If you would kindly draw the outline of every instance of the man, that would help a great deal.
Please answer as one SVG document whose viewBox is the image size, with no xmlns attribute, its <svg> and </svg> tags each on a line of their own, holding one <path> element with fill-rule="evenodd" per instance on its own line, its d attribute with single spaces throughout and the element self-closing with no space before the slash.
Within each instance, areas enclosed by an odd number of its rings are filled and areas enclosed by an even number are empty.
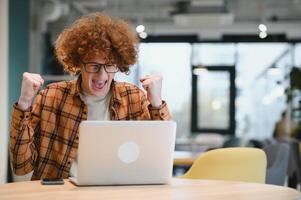
<svg viewBox="0 0 301 200">
<path fill-rule="evenodd" d="M 161 98 L 162 77 L 155 75 L 142 77 L 140 81 L 147 92 L 147 96 L 137 87 L 128 83 L 121 83 L 114 81 L 114 76 L 117 71 L 128 72 L 130 66 L 136 62 L 137 56 L 137 38 L 130 30 L 130 26 L 120 19 L 114 19 L 100 13 L 95 13 L 83 17 L 62 32 L 55 43 L 55 52 L 58 60 L 67 72 L 78 75 L 77 80 L 54 83 L 49 85 L 43 90 L 38 92 L 44 82 L 40 74 L 24 73 L 19 101 L 13 107 L 10 135 L 10 153 L 14 172 L 18 175 L 23 175 L 33 171 L 32 181 L 43 178 L 67 178 L 70 174 L 70 169 L 76 165 L 76 154 L 79 140 L 78 133 L 78 128 L 81 121 L 87 120 L 170 120 L 171 117 L 166 104 Z"/>
</svg>

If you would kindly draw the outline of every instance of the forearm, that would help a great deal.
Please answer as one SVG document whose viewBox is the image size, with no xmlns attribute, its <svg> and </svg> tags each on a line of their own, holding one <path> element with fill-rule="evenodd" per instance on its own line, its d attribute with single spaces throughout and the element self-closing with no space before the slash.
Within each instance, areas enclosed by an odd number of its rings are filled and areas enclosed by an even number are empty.
<svg viewBox="0 0 301 200">
<path fill-rule="evenodd" d="M 32 171 L 33 167 L 38 155 L 36 146 L 34 142 L 34 129 L 32 126 L 32 120 L 31 112 L 29 111 L 24 112 L 15 104 L 13 109 L 10 130 L 10 154 L 12 165 L 14 172 L 18 175 L 23 175 L 28 173 Z"/>
</svg>

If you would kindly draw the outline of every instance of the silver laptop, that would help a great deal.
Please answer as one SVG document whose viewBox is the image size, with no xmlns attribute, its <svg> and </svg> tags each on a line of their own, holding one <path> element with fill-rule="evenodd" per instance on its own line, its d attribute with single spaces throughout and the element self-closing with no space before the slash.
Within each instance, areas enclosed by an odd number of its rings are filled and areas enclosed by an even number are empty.
<svg viewBox="0 0 301 200">
<path fill-rule="evenodd" d="M 139 184 L 168 184 L 172 178 L 173 154 L 175 145 L 176 123 L 172 121 L 84 121 L 80 124 L 79 131 L 78 166 L 76 177 L 71 178 L 71 181 L 78 185 L 116 185 Z"/>
</svg>

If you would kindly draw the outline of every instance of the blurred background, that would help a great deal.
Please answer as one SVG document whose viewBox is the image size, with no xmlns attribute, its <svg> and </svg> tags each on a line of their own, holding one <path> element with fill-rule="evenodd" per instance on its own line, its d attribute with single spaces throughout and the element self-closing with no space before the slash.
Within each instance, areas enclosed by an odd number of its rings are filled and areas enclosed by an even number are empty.
<svg viewBox="0 0 301 200">
<path fill-rule="evenodd" d="M 67 26 L 83 15 L 97 11 L 125 19 L 133 26 L 133 30 L 141 40 L 139 47 L 139 61 L 132 67 L 130 75 L 117 74 L 116 79 L 133 83 L 139 85 L 138 77 L 148 74 L 161 74 L 163 78 L 163 98 L 167 101 L 174 120 L 177 122 L 177 150 L 198 152 L 207 149 L 219 147 L 232 139 L 239 139 L 240 145 L 261 147 L 268 142 L 290 138 L 300 141 L 301 133 L 301 70 L 301 0 L 143 0 L 0 0 L 0 39 L 1 43 L 0 62 L 0 118 L 0 143 L 1 147 L 0 178 L 1 183 L 7 181 L 9 129 L 10 116 L 12 104 L 18 100 L 23 72 L 27 71 L 41 74 L 47 83 L 75 78 L 64 73 L 54 56 L 53 45 L 60 32 Z"/>
</svg>

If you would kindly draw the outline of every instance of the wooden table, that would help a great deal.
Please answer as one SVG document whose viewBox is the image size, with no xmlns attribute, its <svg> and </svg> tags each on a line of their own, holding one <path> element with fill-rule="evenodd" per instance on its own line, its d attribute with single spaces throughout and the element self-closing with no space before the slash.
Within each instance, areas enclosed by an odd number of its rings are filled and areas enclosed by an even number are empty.
<svg viewBox="0 0 301 200">
<path fill-rule="evenodd" d="M 204 199 L 208 200 L 215 199 L 231 200 L 235 199 L 266 200 L 288 200 L 301 198 L 300 192 L 289 188 L 277 186 L 261 184 L 223 181 L 201 180 L 177 179 L 175 177 L 170 185 L 151 185 L 129 186 L 110 186 L 78 187 L 66 180 L 64 185 L 49 186 L 41 185 L 39 181 L 20 182 L 0 185 L 0 200 L 59 200 L 63 199 L 70 200 L 77 200 L 82 199 L 86 200 L 95 199 L 128 199 L 132 200 L 151 199 L 173 199 L 196 200 Z"/>
</svg>

